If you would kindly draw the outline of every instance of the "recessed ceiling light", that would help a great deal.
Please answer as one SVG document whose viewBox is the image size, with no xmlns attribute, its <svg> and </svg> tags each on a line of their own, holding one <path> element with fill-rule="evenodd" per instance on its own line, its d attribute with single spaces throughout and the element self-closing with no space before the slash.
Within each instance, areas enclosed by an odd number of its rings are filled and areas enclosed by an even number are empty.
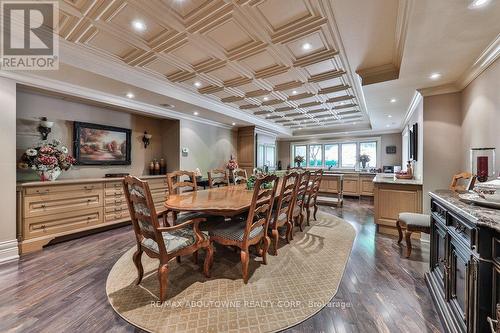
<svg viewBox="0 0 500 333">
<path fill-rule="evenodd" d="M 388 124 L 387 123 L 386 127 L 390 127 L 392 125 Z"/>
<path fill-rule="evenodd" d="M 196 116 L 200 115 L 199 114 L 196 110 L 193 114 Z"/>
<path fill-rule="evenodd" d="M 441 74 L 436 72 L 437 73 L 432 73 L 429 77 L 430 79 L 435 80 L 439 79 L 441 76 Z"/>
<path fill-rule="evenodd" d="M 344 101 L 340 102 L 340 105 L 345 105 L 346 103 L 347 102 Z"/>
<path fill-rule="evenodd" d="M 468 7 L 470 9 L 474 9 L 486 6 L 487 5 L 492 1 L 490 0 L 472 0 Z"/>
<path fill-rule="evenodd" d="M 353 122 L 353 125 L 356 125 L 357 123 L 358 122 Z"/>
<path fill-rule="evenodd" d="M 312 46 L 311 44 L 306 42 L 306 43 L 303 44 L 302 47 L 303 50 L 309 50 L 313 47 Z"/>
<path fill-rule="evenodd" d="M 132 26 L 136 31 L 141 32 L 145 31 L 147 28 L 147 27 L 143 21 L 139 20 L 136 20 L 132 21 Z"/>
<path fill-rule="evenodd" d="M 297 93 L 296 89 L 295 91 L 294 89 L 292 92 L 293 95 L 296 95 Z"/>
<path fill-rule="evenodd" d="M 392 115 L 388 114 L 390 115 L 387 115 L 388 118 L 392 118 Z"/>
<path fill-rule="evenodd" d="M 132 93 L 130 92 L 129 91 L 126 95 L 127 98 L 131 99 L 135 97 L 136 96 Z"/>
<path fill-rule="evenodd" d="M 235 126 L 237 124 L 234 122 L 233 121 L 232 126 Z"/>
<path fill-rule="evenodd" d="M 391 103 L 395 103 L 397 100 L 394 98 L 393 97 L 390 101 Z"/>
<path fill-rule="evenodd" d="M 269 98 L 267 96 L 263 98 L 264 101 L 268 101 Z"/>
<path fill-rule="evenodd" d="M 194 84 L 195 87 L 201 87 L 202 85 L 203 84 L 199 81 L 195 81 Z"/>
</svg>

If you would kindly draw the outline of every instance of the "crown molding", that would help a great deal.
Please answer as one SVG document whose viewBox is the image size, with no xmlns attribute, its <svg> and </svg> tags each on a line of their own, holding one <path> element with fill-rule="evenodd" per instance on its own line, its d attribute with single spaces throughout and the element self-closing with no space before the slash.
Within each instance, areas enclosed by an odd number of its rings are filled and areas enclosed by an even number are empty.
<svg viewBox="0 0 500 333">
<path fill-rule="evenodd" d="M 395 42 L 395 46 L 393 54 L 393 63 L 394 67 L 398 69 L 398 77 L 401 64 L 405 45 L 406 41 L 410 17 L 411 12 L 413 8 L 414 0 L 399 0 L 397 21 L 396 24 Z"/>
<path fill-rule="evenodd" d="M 449 83 L 451 84 L 447 84 L 433 87 L 417 89 L 418 92 L 424 97 L 443 94 L 452 93 L 458 92 L 462 90 L 456 83 Z"/>
<path fill-rule="evenodd" d="M 359 70 L 356 73 L 361 77 L 363 86 L 398 79 L 399 77 L 399 68 L 392 63 L 388 64 Z"/>
<path fill-rule="evenodd" d="M 334 133 L 312 134 L 294 136 L 290 138 L 280 137 L 277 138 L 277 141 L 294 141 L 306 139 L 310 140 L 313 139 L 323 139 L 349 137 L 358 137 L 362 136 L 371 137 L 379 135 L 388 134 L 392 134 L 401 133 L 400 129 L 392 129 L 390 130 L 381 130 L 377 131 L 369 130 L 359 130 L 349 131 Z"/>
<path fill-rule="evenodd" d="M 291 135 L 291 130 L 277 124 L 265 120 L 235 108 L 230 107 L 225 104 L 178 86 L 162 78 L 152 74 L 109 59 L 98 52 L 73 43 L 61 39 L 60 46 L 60 61 L 65 64 L 102 76 L 163 95 L 172 98 L 210 110 L 210 111 L 232 117 L 236 119 L 254 124 L 272 131 L 287 135 Z"/>
<path fill-rule="evenodd" d="M 71 96 L 76 98 L 104 104 L 105 105 L 126 109 L 133 113 L 152 116 L 160 118 L 169 119 L 188 120 L 204 124 L 232 130 L 233 127 L 229 125 L 207 119 L 192 116 L 179 112 L 142 102 L 121 97 L 91 89 L 51 79 L 41 78 L 32 74 L 7 71 L 0 71 L 0 76 L 11 79 L 21 84 L 67 96 Z"/>
<path fill-rule="evenodd" d="M 491 44 L 485 49 L 468 70 L 464 72 L 464 73 L 457 82 L 458 87 L 462 90 L 466 87 L 476 78 L 492 64 L 500 57 L 500 34 L 498 34 Z"/>
<path fill-rule="evenodd" d="M 415 91 L 406 113 L 404 117 L 403 116 L 403 121 L 400 126 L 400 131 L 403 131 L 405 127 L 406 126 L 416 110 L 421 101 L 422 101 L 423 97 L 420 92 L 416 91 Z"/>
</svg>

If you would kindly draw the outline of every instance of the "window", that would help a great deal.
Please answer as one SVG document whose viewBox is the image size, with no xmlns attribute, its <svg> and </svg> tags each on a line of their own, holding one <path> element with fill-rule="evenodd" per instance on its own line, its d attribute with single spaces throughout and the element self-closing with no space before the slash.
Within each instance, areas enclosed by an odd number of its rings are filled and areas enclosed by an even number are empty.
<svg viewBox="0 0 500 333">
<path fill-rule="evenodd" d="M 325 144 L 324 148 L 325 156 L 325 166 L 334 168 L 339 167 L 339 165 L 338 144 Z"/>
<path fill-rule="evenodd" d="M 322 145 L 310 145 L 309 148 L 309 159 L 308 166 L 311 167 L 320 167 L 323 165 L 322 156 Z"/>
<path fill-rule="evenodd" d="M 375 141 L 371 142 L 361 142 L 360 145 L 360 156 L 363 155 L 368 155 L 370 159 L 370 160 L 366 165 L 366 166 L 371 168 L 376 167 L 377 163 L 377 143 L 378 142 Z"/>
<path fill-rule="evenodd" d="M 304 162 L 305 161 L 307 153 L 307 146 L 305 145 L 296 145 L 298 146 L 294 146 L 294 151 L 293 158 L 291 162 L 292 166 L 296 164 L 295 163 L 294 160 L 296 156 L 301 156 L 304 158 Z"/>
<path fill-rule="evenodd" d="M 264 145 L 258 145 L 257 162 L 257 167 L 263 167 L 264 163 Z"/>
<path fill-rule="evenodd" d="M 274 146 L 269 145 L 265 146 L 265 165 L 266 165 L 270 168 L 274 168 L 275 166 L 275 146 Z"/>
<path fill-rule="evenodd" d="M 344 143 L 342 144 L 341 145 L 341 167 L 344 168 L 353 168 L 356 166 L 357 158 L 357 144 L 355 143 Z"/>
</svg>

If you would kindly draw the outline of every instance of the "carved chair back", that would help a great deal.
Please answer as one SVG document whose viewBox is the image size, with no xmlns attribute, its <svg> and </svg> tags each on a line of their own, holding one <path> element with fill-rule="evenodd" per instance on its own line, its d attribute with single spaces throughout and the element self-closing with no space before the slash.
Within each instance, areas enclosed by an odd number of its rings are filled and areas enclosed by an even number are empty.
<svg viewBox="0 0 500 333">
<path fill-rule="evenodd" d="M 175 171 L 167 174 L 167 182 L 169 194 L 177 194 L 182 192 L 191 191 L 197 191 L 197 185 L 195 176 L 195 172 L 188 171 L 178 170 L 180 171 Z"/>
<path fill-rule="evenodd" d="M 247 173 L 247 172 L 245 169 L 237 168 L 232 171 L 233 177 L 233 181 L 235 185 L 240 184 L 246 182 L 248 178 Z"/>
<path fill-rule="evenodd" d="M 243 245 L 248 242 L 251 231 L 262 226 L 265 235 L 267 235 L 268 223 L 270 219 L 273 207 L 277 186 L 278 188 L 278 177 L 275 175 L 268 175 L 264 177 L 258 177 L 255 182 L 253 196 L 246 223 L 243 239 Z M 270 188 L 264 188 L 264 184 L 271 184 Z"/>
<path fill-rule="evenodd" d="M 320 188 L 323 172 L 322 168 L 312 173 L 310 179 L 311 184 L 310 185 L 308 189 L 307 196 L 305 204 L 308 206 L 316 201 L 317 197 Z"/>
<path fill-rule="evenodd" d="M 208 172 L 208 177 L 209 187 L 211 188 L 222 185 L 223 186 L 228 186 L 229 184 L 229 177 L 227 171 L 224 169 L 213 169 L 209 171 Z"/>
<path fill-rule="evenodd" d="M 123 180 L 123 184 L 125 195 L 127 202 L 138 246 L 141 246 L 145 238 L 151 240 L 157 244 L 159 249 L 160 255 L 166 255 L 166 249 L 163 238 L 160 231 L 157 230 L 160 226 L 148 183 L 146 181 L 142 181 L 136 177 L 126 176 Z"/>
<path fill-rule="evenodd" d="M 294 197 L 294 201 L 292 211 L 292 213 L 296 206 L 297 207 L 299 208 L 299 212 L 301 212 L 304 206 L 304 205 L 306 198 L 307 191 L 309 187 L 310 176 L 310 172 L 309 171 L 305 171 L 301 173 L 300 172 L 299 182 L 298 180 L 297 189 Z"/>
<path fill-rule="evenodd" d="M 293 198 L 296 191 L 300 176 L 298 172 L 293 171 L 286 174 L 283 178 L 281 183 L 281 187 L 274 212 L 274 224 L 278 222 L 278 217 L 285 213 L 288 220 L 292 211 L 293 205 Z M 274 228 L 274 225 L 272 227 Z"/>
</svg>

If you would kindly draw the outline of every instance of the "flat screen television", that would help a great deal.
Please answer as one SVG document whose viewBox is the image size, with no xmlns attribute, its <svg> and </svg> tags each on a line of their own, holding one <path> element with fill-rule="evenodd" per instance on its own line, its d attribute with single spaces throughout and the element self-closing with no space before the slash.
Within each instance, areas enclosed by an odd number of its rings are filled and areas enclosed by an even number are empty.
<svg viewBox="0 0 500 333">
<path fill-rule="evenodd" d="M 82 122 L 74 122 L 74 154 L 78 165 L 131 165 L 131 130 L 129 129 Z"/>
</svg>

